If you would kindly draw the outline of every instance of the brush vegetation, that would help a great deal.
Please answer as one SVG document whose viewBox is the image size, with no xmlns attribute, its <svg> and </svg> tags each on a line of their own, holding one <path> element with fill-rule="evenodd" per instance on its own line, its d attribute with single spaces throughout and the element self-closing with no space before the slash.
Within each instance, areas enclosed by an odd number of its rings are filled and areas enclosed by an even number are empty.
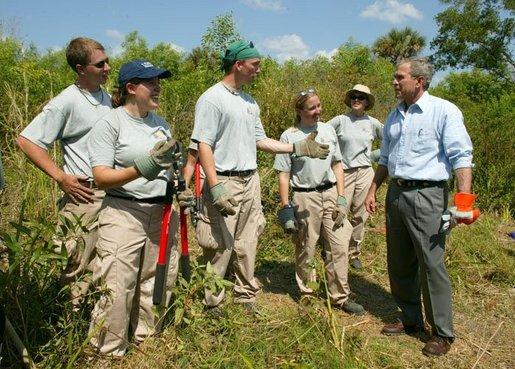
<svg viewBox="0 0 515 369">
<path fill-rule="evenodd" d="M 90 352 L 88 331 L 91 305 L 99 292 L 91 293 L 83 311 L 71 313 L 66 290 L 59 286 L 59 276 L 66 260 L 65 255 L 54 253 L 56 234 L 62 239 L 74 237 L 83 226 L 79 218 L 56 230 L 59 187 L 25 159 L 14 143 L 17 136 L 49 100 L 75 80 L 62 51 L 40 54 L 34 46 L 26 46 L 15 38 L 0 38 L 0 140 L 7 185 L 1 196 L 0 235 L 7 250 L 8 268 L 0 274 L 1 302 L 11 323 L 26 347 L 36 368 L 94 368 L 106 365 L 115 368 L 500 368 L 515 368 L 514 347 L 515 246 L 507 233 L 514 231 L 515 125 L 515 92 L 513 84 L 478 70 L 451 74 L 429 92 L 454 102 L 463 111 L 467 127 L 474 144 L 474 188 L 482 215 L 474 225 L 457 227 L 448 239 L 447 263 L 454 289 L 454 309 L 457 340 L 444 358 L 430 359 L 421 355 L 422 341 L 414 337 L 386 337 L 379 334 L 382 325 L 396 318 L 396 307 L 389 293 L 386 265 L 383 208 L 369 220 L 363 250 L 364 269 L 360 272 L 350 271 L 350 283 L 356 299 L 369 313 L 356 318 L 331 309 L 327 304 L 321 259 L 316 261 L 320 278 L 316 299 L 300 300 L 294 276 L 294 247 L 289 238 L 284 235 L 276 219 L 278 207 L 277 174 L 272 168 L 273 156 L 259 153 L 259 169 L 268 224 L 259 244 L 256 274 L 263 288 L 257 303 L 258 313 L 253 316 L 231 302 L 230 292 L 219 318 L 206 315 L 202 307 L 203 286 L 207 283 L 231 284 L 231 277 L 213 282 L 209 268 L 198 263 L 195 258 L 200 254 L 192 228 L 189 237 L 193 254 L 193 276 L 190 285 L 179 277 L 172 304 L 167 310 L 163 332 L 139 345 L 132 345 L 124 359 L 108 362 Z M 343 102 L 344 92 L 357 83 L 368 85 L 376 97 L 376 105 L 370 114 L 382 121 L 396 104 L 391 85 L 394 67 L 388 60 L 375 57 L 370 47 L 349 41 L 341 46 L 332 58 L 317 57 L 306 60 L 291 60 L 282 64 L 270 58 L 263 58 L 261 75 L 247 90 L 259 103 L 267 136 L 276 137 L 293 122 L 292 98 L 300 91 L 315 86 L 323 104 L 323 121 L 348 111 Z M 164 81 L 159 114 L 166 118 L 178 138 L 187 144 L 192 129 L 195 102 L 202 92 L 222 77 L 208 37 L 203 45 L 188 54 L 179 53 L 164 43 L 151 47 L 134 31 L 126 37 L 121 54 L 110 58 L 113 69 L 107 89 L 113 89 L 119 67 L 127 60 L 141 57 L 172 71 L 172 78 Z M 22 368 L 19 355 L 8 338 L 2 349 L 0 367 Z M 57 162 L 61 159 L 58 145 L 50 152 Z M 379 199 L 384 202 L 383 187 Z M 224 39 L 236 36 L 229 32 Z"/>
</svg>

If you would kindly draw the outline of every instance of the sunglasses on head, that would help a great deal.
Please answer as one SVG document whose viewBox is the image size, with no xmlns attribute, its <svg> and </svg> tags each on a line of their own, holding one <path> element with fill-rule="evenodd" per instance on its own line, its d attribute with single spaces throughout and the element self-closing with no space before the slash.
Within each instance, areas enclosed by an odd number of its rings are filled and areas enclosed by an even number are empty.
<svg viewBox="0 0 515 369">
<path fill-rule="evenodd" d="M 358 100 L 362 101 L 367 99 L 367 97 L 362 95 L 352 95 L 351 98 L 351 100 Z"/>
<path fill-rule="evenodd" d="M 254 48 L 254 45 L 252 41 L 250 41 L 246 47 L 238 51 L 235 55 L 233 59 L 234 61 L 238 60 L 237 58 L 239 53 L 245 50 L 250 48 Z M 225 56 L 227 57 L 230 53 L 231 51 L 228 49 L 226 49 Z"/>
<path fill-rule="evenodd" d="M 89 64 L 87 65 L 95 66 L 95 67 L 100 69 L 104 68 L 105 64 L 109 64 L 109 59 L 107 58 L 105 59 L 100 61 L 94 64 Z"/>
<path fill-rule="evenodd" d="M 300 96 L 305 96 L 310 93 L 314 93 L 316 92 L 315 88 L 310 88 L 306 90 L 300 92 Z"/>
</svg>

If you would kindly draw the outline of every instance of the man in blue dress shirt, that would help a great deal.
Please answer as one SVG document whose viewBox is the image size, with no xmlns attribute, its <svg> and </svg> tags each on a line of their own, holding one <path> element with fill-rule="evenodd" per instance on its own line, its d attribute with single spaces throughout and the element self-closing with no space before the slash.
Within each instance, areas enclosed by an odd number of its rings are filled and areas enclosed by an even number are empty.
<svg viewBox="0 0 515 369">
<path fill-rule="evenodd" d="M 427 90 L 431 81 L 433 68 L 425 58 L 408 58 L 398 64 L 393 83 L 396 97 L 403 100 L 389 115 L 385 123 L 379 165 L 365 201 L 366 209 L 371 213 L 376 211 L 376 191 L 389 174 L 391 178 L 386 199 L 387 251 L 388 270 L 392 295 L 401 311 L 400 319 L 396 323 L 384 325 L 382 332 L 385 336 L 422 332 L 424 328 L 421 299 L 422 294 L 426 318 L 431 328 L 431 337 L 422 350 L 425 355 L 438 356 L 448 352 L 454 339 L 452 318 L 451 285 L 444 261 L 445 233 L 441 231 L 442 217 L 448 206 L 448 189 L 447 182 L 451 176 L 451 169 L 455 172 L 458 193 L 463 196 L 475 197 L 471 194 L 472 170 L 472 143 L 464 125 L 462 113 L 454 104 L 429 94 Z M 459 213 L 458 218 L 469 218 L 473 215 Z"/>
</svg>

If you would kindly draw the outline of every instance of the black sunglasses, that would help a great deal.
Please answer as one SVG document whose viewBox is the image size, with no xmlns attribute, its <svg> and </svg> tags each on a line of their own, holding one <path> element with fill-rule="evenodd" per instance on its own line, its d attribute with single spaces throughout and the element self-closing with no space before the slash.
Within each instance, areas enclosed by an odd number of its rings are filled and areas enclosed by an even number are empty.
<svg viewBox="0 0 515 369">
<path fill-rule="evenodd" d="M 362 95 L 352 95 L 351 98 L 351 100 L 361 100 L 359 101 L 367 100 L 367 97 Z"/>
<path fill-rule="evenodd" d="M 254 45 L 252 41 L 250 41 L 246 47 L 238 51 L 235 55 L 233 59 L 234 61 L 238 60 L 237 58 L 239 53 L 245 50 L 250 48 L 254 48 Z M 226 57 L 230 54 L 231 50 L 227 49 L 226 48 L 225 57 Z"/>
<path fill-rule="evenodd" d="M 95 68 L 103 69 L 105 65 L 105 64 L 109 64 L 109 59 L 107 58 L 105 59 L 100 61 L 94 64 L 87 64 L 90 65 L 97 67 Z"/>
<path fill-rule="evenodd" d="M 309 89 L 300 92 L 301 97 L 302 96 L 305 96 L 310 93 L 314 93 L 316 92 L 315 88 L 307 88 Z"/>
</svg>

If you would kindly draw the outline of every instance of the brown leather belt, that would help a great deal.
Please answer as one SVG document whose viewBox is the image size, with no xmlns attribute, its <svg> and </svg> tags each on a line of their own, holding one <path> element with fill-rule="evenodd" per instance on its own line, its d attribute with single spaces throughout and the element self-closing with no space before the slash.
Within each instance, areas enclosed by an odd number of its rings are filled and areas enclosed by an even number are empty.
<svg viewBox="0 0 515 369">
<path fill-rule="evenodd" d="M 96 189 L 98 188 L 95 183 L 94 180 L 78 180 L 79 184 L 90 189 Z"/>
<path fill-rule="evenodd" d="M 164 204 L 165 197 L 163 196 L 154 197 L 150 198 L 140 199 L 133 197 L 119 195 L 107 194 L 105 195 L 107 196 L 122 199 L 129 201 L 146 203 L 153 204 Z"/>
</svg>

